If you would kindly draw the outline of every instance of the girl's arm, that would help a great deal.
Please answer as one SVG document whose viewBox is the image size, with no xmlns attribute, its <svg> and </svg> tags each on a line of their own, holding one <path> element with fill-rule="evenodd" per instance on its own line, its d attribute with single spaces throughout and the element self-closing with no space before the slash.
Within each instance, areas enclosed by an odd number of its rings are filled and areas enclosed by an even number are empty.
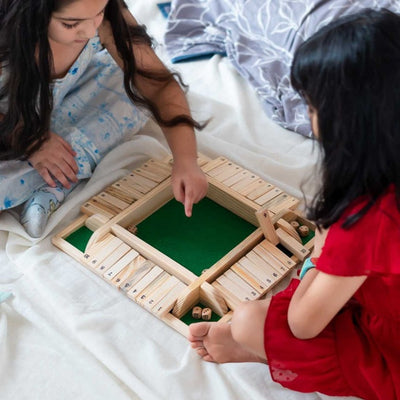
<svg viewBox="0 0 400 400">
<path fill-rule="evenodd" d="M 288 323 L 293 335 L 300 339 L 308 339 L 317 336 L 328 324 L 354 294 L 364 282 L 368 276 L 345 277 L 330 275 L 312 268 L 304 277 L 293 296 L 290 303 L 288 313 Z"/>
<path fill-rule="evenodd" d="M 300 339 L 308 339 L 317 336 L 328 324 L 358 289 L 366 279 L 366 276 L 346 277 L 337 276 L 324 273 L 313 268 L 308 271 L 302 280 L 292 298 L 289 306 L 288 315 L 288 323 L 293 335 Z M 314 241 L 314 249 L 311 257 L 319 257 L 322 251 L 329 230 L 317 230 Z"/>
<path fill-rule="evenodd" d="M 172 176 L 172 186 L 175 198 L 184 204 L 186 216 L 190 216 L 192 212 L 192 206 L 206 195 L 208 186 L 206 178 L 197 163 L 197 150 L 195 134 L 193 128 L 184 124 L 180 124 L 173 127 L 161 127 L 171 150 L 174 160 Z M 152 101 L 158 108 L 163 119 L 168 120 L 180 114 L 190 115 L 190 110 L 183 91 L 174 78 L 167 83 L 154 81 L 137 75 L 134 82 L 137 89 L 144 97 Z M 146 44 L 134 44 L 134 51 L 137 67 L 143 70 L 149 70 L 153 72 L 167 72 L 166 68 L 157 56 L 151 47 Z M 123 68 L 123 63 L 116 49 L 109 22 L 105 21 L 99 30 L 100 36 L 103 44 L 121 68 Z M 129 25 L 137 25 L 136 21 L 126 8 L 125 17 Z"/>
</svg>

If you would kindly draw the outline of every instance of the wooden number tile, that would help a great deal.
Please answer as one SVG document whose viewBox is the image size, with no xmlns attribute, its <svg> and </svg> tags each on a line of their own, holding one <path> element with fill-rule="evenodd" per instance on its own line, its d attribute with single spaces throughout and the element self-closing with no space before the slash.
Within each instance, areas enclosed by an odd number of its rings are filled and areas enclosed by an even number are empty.
<svg viewBox="0 0 400 400">
<path fill-rule="evenodd" d="M 243 170 L 243 168 L 231 162 L 228 162 L 209 172 L 209 175 L 213 177 L 219 181 L 220 182 L 222 182 L 234 175 L 235 175 Z"/>
<path fill-rule="evenodd" d="M 278 212 L 282 209 L 288 209 L 295 206 L 299 203 L 299 200 L 293 197 L 288 195 L 287 193 L 282 192 L 277 196 L 276 196 L 265 203 L 264 203 L 263 207 L 265 207 L 274 212 L 275 215 Z"/>
<path fill-rule="evenodd" d="M 123 269 L 112 279 L 112 284 L 116 286 L 117 287 L 119 287 L 125 283 L 125 281 L 129 280 L 138 269 L 147 261 L 144 257 L 139 254 L 137 257 L 136 257 Z"/>
<path fill-rule="evenodd" d="M 257 175 L 253 174 L 249 174 L 246 178 L 231 186 L 231 189 L 241 194 L 244 189 L 253 183 L 261 179 Z"/>
<path fill-rule="evenodd" d="M 252 287 L 255 290 L 259 293 L 264 293 L 266 289 L 266 286 L 260 281 L 256 279 L 245 271 L 237 262 L 236 264 L 232 265 L 230 269 L 233 271 Z"/>
<path fill-rule="evenodd" d="M 275 202 L 273 201 L 270 205 L 266 204 L 269 209 L 269 210 L 276 214 L 283 210 L 296 208 L 300 202 L 300 200 L 294 197 L 293 197 L 286 194 L 280 198 L 279 195 Z"/>
<path fill-rule="evenodd" d="M 105 211 L 115 216 L 115 215 L 119 214 L 122 210 L 115 206 L 105 201 L 97 196 L 95 196 L 89 200 L 89 204 L 90 203 L 96 207 Z"/>
<path fill-rule="evenodd" d="M 219 276 L 216 280 L 219 284 L 229 291 L 234 295 L 241 301 L 249 301 L 254 299 L 254 297 L 250 296 L 240 285 L 230 279 L 224 274 L 224 275 Z"/>
<path fill-rule="evenodd" d="M 112 235 L 111 240 L 99 247 L 96 246 L 96 251 L 91 254 L 87 259 L 87 264 L 92 267 L 95 268 L 111 254 L 123 243 L 122 240 Z"/>
<path fill-rule="evenodd" d="M 293 260 L 282 251 L 267 240 L 265 240 L 260 243 L 260 246 L 264 247 L 267 251 L 268 252 L 277 259 L 289 269 L 293 268 L 296 264 L 297 263 Z"/>
<path fill-rule="evenodd" d="M 157 304 L 152 307 L 151 311 L 160 318 L 161 318 L 167 313 L 171 311 L 175 304 L 178 298 L 181 293 L 187 286 L 183 282 L 179 281 Z"/>
<path fill-rule="evenodd" d="M 118 198 L 111 195 L 105 192 L 102 192 L 94 198 L 98 200 L 98 201 L 109 207 L 112 207 L 112 209 L 115 209 L 118 213 L 127 208 L 130 204 L 130 203 L 123 201 Z"/>
<path fill-rule="evenodd" d="M 130 186 L 126 178 L 122 178 L 122 179 L 113 184 L 112 187 L 116 188 L 124 193 L 128 196 L 132 197 L 133 199 L 138 200 L 144 196 L 144 194 Z"/>
<path fill-rule="evenodd" d="M 245 179 L 249 176 L 252 175 L 249 171 L 245 170 L 244 170 L 240 172 L 223 181 L 222 183 L 225 185 L 230 187 Z"/>
<path fill-rule="evenodd" d="M 241 302 L 241 300 L 234 294 L 216 281 L 215 281 L 210 285 L 212 286 L 220 293 L 221 293 L 226 302 L 226 303 L 230 309 L 234 310 Z"/>
<path fill-rule="evenodd" d="M 266 206 L 264 205 L 269 202 L 272 199 L 276 197 L 282 193 L 282 189 L 281 191 L 280 189 L 275 187 L 275 188 L 266 193 L 259 197 L 253 200 L 256 202 L 256 203 L 262 206 Z"/>
<path fill-rule="evenodd" d="M 229 161 L 224 157 L 219 157 L 209 162 L 202 167 L 203 172 L 209 175 L 208 173 L 219 166 Z"/>
<path fill-rule="evenodd" d="M 168 170 L 164 167 L 162 167 L 153 160 L 149 160 L 149 161 L 142 165 L 141 169 L 149 173 L 155 174 L 156 176 L 160 177 L 160 179 L 164 180 L 170 176 L 171 176 L 171 169 L 168 169 Z"/>
<path fill-rule="evenodd" d="M 156 168 L 162 171 L 163 171 L 170 176 L 172 172 L 172 166 L 171 164 L 160 161 L 153 159 L 151 159 L 146 162 L 155 168 Z"/>
<path fill-rule="evenodd" d="M 254 201 L 255 199 L 259 198 L 265 194 L 268 193 L 276 187 L 266 182 L 263 182 L 263 184 L 258 185 L 256 188 L 246 195 L 247 198 Z"/>
<path fill-rule="evenodd" d="M 94 231 L 101 227 L 109 221 L 109 219 L 100 214 L 94 214 L 86 218 L 85 223 L 85 225 L 89 230 Z"/>
<path fill-rule="evenodd" d="M 121 179 L 119 182 L 126 187 L 134 191 L 133 193 L 139 192 L 143 195 L 148 193 L 151 189 L 150 189 L 146 186 L 144 186 L 136 181 L 132 181 L 134 180 L 128 175 Z M 134 174 L 130 174 L 135 176 L 136 177 L 140 177 L 140 175 Z M 153 183 L 157 185 L 156 181 Z"/>
<path fill-rule="evenodd" d="M 127 293 L 128 297 L 132 299 L 136 299 L 137 296 L 148 286 L 160 275 L 165 272 L 164 271 L 163 269 L 156 265 L 144 276 L 144 277 L 131 286 L 130 290 Z"/>
<path fill-rule="evenodd" d="M 134 173 L 149 179 L 155 182 L 160 183 L 166 179 L 167 177 L 163 174 L 159 174 L 157 171 L 151 170 L 147 164 L 144 164 L 143 166 L 139 168 L 134 170 Z"/>
<path fill-rule="evenodd" d="M 231 161 L 227 160 L 224 162 L 220 163 L 210 170 L 207 173 L 208 176 L 214 177 L 222 172 L 227 168 L 229 169 L 230 166 L 234 165 Z"/>
<path fill-rule="evenodd" d="M 102 275 L 127 253 L 131 250 L 130 245 L 129 247 L 126 243 L 122 243 L 108 256 L 102 261 L 97 264 L 96 267 L 95 272 L 100 275 Z"/>
<path fill-rule="evenodd" d="M 304 261 L 305 258 L 310 254 L 310 250 L 306 248 L 298 242 L 291 236 L 286 232 L 280 228 L 279 227 L 276 231 L 276 232 L 280 240 L 280 243 L 295 255 L 300 261 Z"/>
<path fill-rule="evenodd" d="M 278 277 L 272 275 L 272 272 L 259 267 L 252 262 L 246 257 L 244 257 L 237 263 L 239 267 L 247 274 L 251 276 L 252 278 L 258 282 L 265 288 L 263 294 L 278 280 Z"/>
<path fill-rule="evenodd" d="M 127 253 L 118 261 L 110 268 L 103 274 L 103 277 L 108 280 L 112 281 L 112 279 L 122 271 L 132 260 L 138 256 L 139 256 L 139 253 L 135 250 L 132 249 Z"/>
<path fill-rule="evenodd" d="M 83 259 L 87 265 L 92 260 L 94 256 L 95 258 L 95 254 L 99 252 L 102 248 L 106 246 L 112 241 L 115 236 L 111 233 L 107 233 L 96 242 L 86 249 L 84 254 L 83 255 Z"/>
<path fill-rule="evenodd" d="M 253 248 L 253 252 L 255 253 L 278 272 L 283 275 L 284 274 L 289 270 L 288 267 L 279 260 L 276 258 L 262 246 L 258 245 Z"/>
<path fill-rule="evenodd" d="M 145 190 L 145 193 L 155 188 L 158 184 L 158 183 L 151 180 L 140 175 L 138 175 L 133 172 L 126 177 L 130 182 L 133 185 L 138 185 L 141 189 Z"/>
<path fill-rule="evenodd" d="M 99 205 L 92 202 L 93 201 L 88 201 L 82 205 L 80 209 L 82 213 L 89 215 L 100 214 L 109 219 L 113 218 L 116 214 L 116 213 L 110 211 L 103 208 L 104 207 L 99 207 Z"/>
<path fill-rule="evenodd" d="M 130 204 L 134 203 L 137 199 L 136 196 L 129 195 L 129 194 L 118 188 L 114 186 L 108 186 L 104 191 L 109 194 L 129 204 Z"/>
<path fill-rule="evenodd" d="M 257 190 L 261 187 L 265 188 L 263 190 L 267 189 L 267 191 L 272 189 L 274 186 L 271 184 L 264 181 L 264 180 L 260 178 L 253 181 L 246 186 L 242 189 L 238 190 L 243 196 L 248 197 L 252 192 Z M 259 197 L 258 195 L 254 198 Z"/>
<path fill-rule="evenodd" d="M 237 262 L 249 271 L 259 279 L 265 284 L 269 285 L 277 281 L 282 275 L 277 271 L 269 264 L 256 254 L 255 252 L 251 251 L 244 257 Z"/>
<path fill-rule="evenodd" d="M 120 284 L 120 288 L 125 292 L 127 292 L 131 289 L 134 284 L 140 280 L 153 268 L 155 264 L 149 260 L 146 260 L 145 262 L 140 265 L 138 269 L 135 270 L 133 274 L 132 274 L 124 281 Z"/>
<path fill-rule="evenodd" d="M 259 297 L 259 293 L 250 285 L 245 281 L 238 275 L 233 271 L 229 269 L 223 275 L 240 286 L 251 299 L 253 300 Z"/>
<path fill-rule="evenodd" d="M 180 282 L 175 276 L 171 275 L 172 276 L 169 276 L 167 280 L 160 284 L 161 285 L 157 287 L 157 289 L 152 291 L 147 297 L 143 305 L 144 308 L 150 311 L 162 298 L 166 296 L 169 291 L 171 290 Z"/>
<path fill-rule="evenodd" d="M 136 301 L 139 305 L 143 306 L 147 299 L 151 294 L 152 292 L 157 290 L 162 284 L 168 280 L 171 275 L 164 271 L 159 275 L 143 290 L 136 296 Z"/>
<path fill-rule="evenodd" d="M 197 163 L 200 167 L 202 167 L 208 163 L 210 162 L 210 158 L 198 152 Z"/>
</svg>

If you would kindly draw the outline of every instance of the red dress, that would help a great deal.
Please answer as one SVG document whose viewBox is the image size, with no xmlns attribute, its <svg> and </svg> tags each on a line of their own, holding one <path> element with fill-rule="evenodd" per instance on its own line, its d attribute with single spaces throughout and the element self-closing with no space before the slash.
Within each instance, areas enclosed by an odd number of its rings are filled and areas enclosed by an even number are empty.
<svg viewBox="0 0 400 400">
<path fill-rule="evenodd" d="M 272 298 L 264 329 L 264 342 L 272 379 L 286 387 L 301 392 L 320 392 L 328 395 L 345 396 L 357 396 L 367 400 L 387 400 L 400 399 L 400 214 L 396 206 L 394 188 L 390 187 L 387 192 L 370 209 L 365 216 L 347 231 L 341 227 L 344 217 L 357 211 L 364 204 L 361 200 L 348 209 L 341 220 L 331 226 L 320 258 L 317 263 L 317 269 L 330 274 L 341 276 L 353 276 L 368 275 L 367 279 L 342 310 L 318 336 L 312 339 L 304 340 L 297 339 L 292 335 L 287 322 L 287 311 L 290 300 L 299 282 L 293 279 L 288 288 Z"/>
</svg>

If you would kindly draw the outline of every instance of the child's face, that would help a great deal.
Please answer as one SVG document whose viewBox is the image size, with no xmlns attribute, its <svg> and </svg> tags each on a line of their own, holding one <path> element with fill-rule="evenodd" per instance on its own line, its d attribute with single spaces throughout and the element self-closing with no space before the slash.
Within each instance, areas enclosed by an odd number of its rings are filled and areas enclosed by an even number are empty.
<svg viewBox="0 0 400 400">
<path fill-rule="evenodd" d="M 84 43 L 89 39 L 95 36 L 98 28 L 103 21 L 104 13 L 108 0 L 77 0 L 60 9 L 52 14 L 48 30 L 48 34 L 49 40 L 65 45 L 78 45 Z"/>
</svg>

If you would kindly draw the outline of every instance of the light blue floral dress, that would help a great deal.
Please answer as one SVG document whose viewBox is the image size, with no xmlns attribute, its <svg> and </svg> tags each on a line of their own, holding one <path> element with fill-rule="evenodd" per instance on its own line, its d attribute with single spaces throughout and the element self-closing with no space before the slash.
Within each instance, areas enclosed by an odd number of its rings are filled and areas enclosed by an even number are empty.
<svg viewBox="0 0 400 400">
<path fill-rule="evenodd" d="M 61 136 L 69 142 L 77 154 L 76 159 L 79 168 L 78 179 L 88 178 L 92 175 L 91 162 L 98 163 L 104 155 L 121 142 L 126 134 L 133 134 L 140 130 L 149 118 L 131 102 L 127 96 L 123 84 L 123 73 L 107 51 L 102 47 L 98 35 L 89 41 L 64 78 L 53 81 L 53 110 L 51 120 L 51 131 Z M 35 169 L 30 166 L 26 161 L 13 160 L 0 162 L 0 210 L 11 208 L 23 203 L 31 196 L 33 191 L 43 186 L 45 182 Z M 5 113 L 7 109 L 7 101 L 3 100 L 0 104 L 0 112 Z M 4 84 L 8 72 L 4 70 L 0 77 L 0 85 Z"/>
</svg>

